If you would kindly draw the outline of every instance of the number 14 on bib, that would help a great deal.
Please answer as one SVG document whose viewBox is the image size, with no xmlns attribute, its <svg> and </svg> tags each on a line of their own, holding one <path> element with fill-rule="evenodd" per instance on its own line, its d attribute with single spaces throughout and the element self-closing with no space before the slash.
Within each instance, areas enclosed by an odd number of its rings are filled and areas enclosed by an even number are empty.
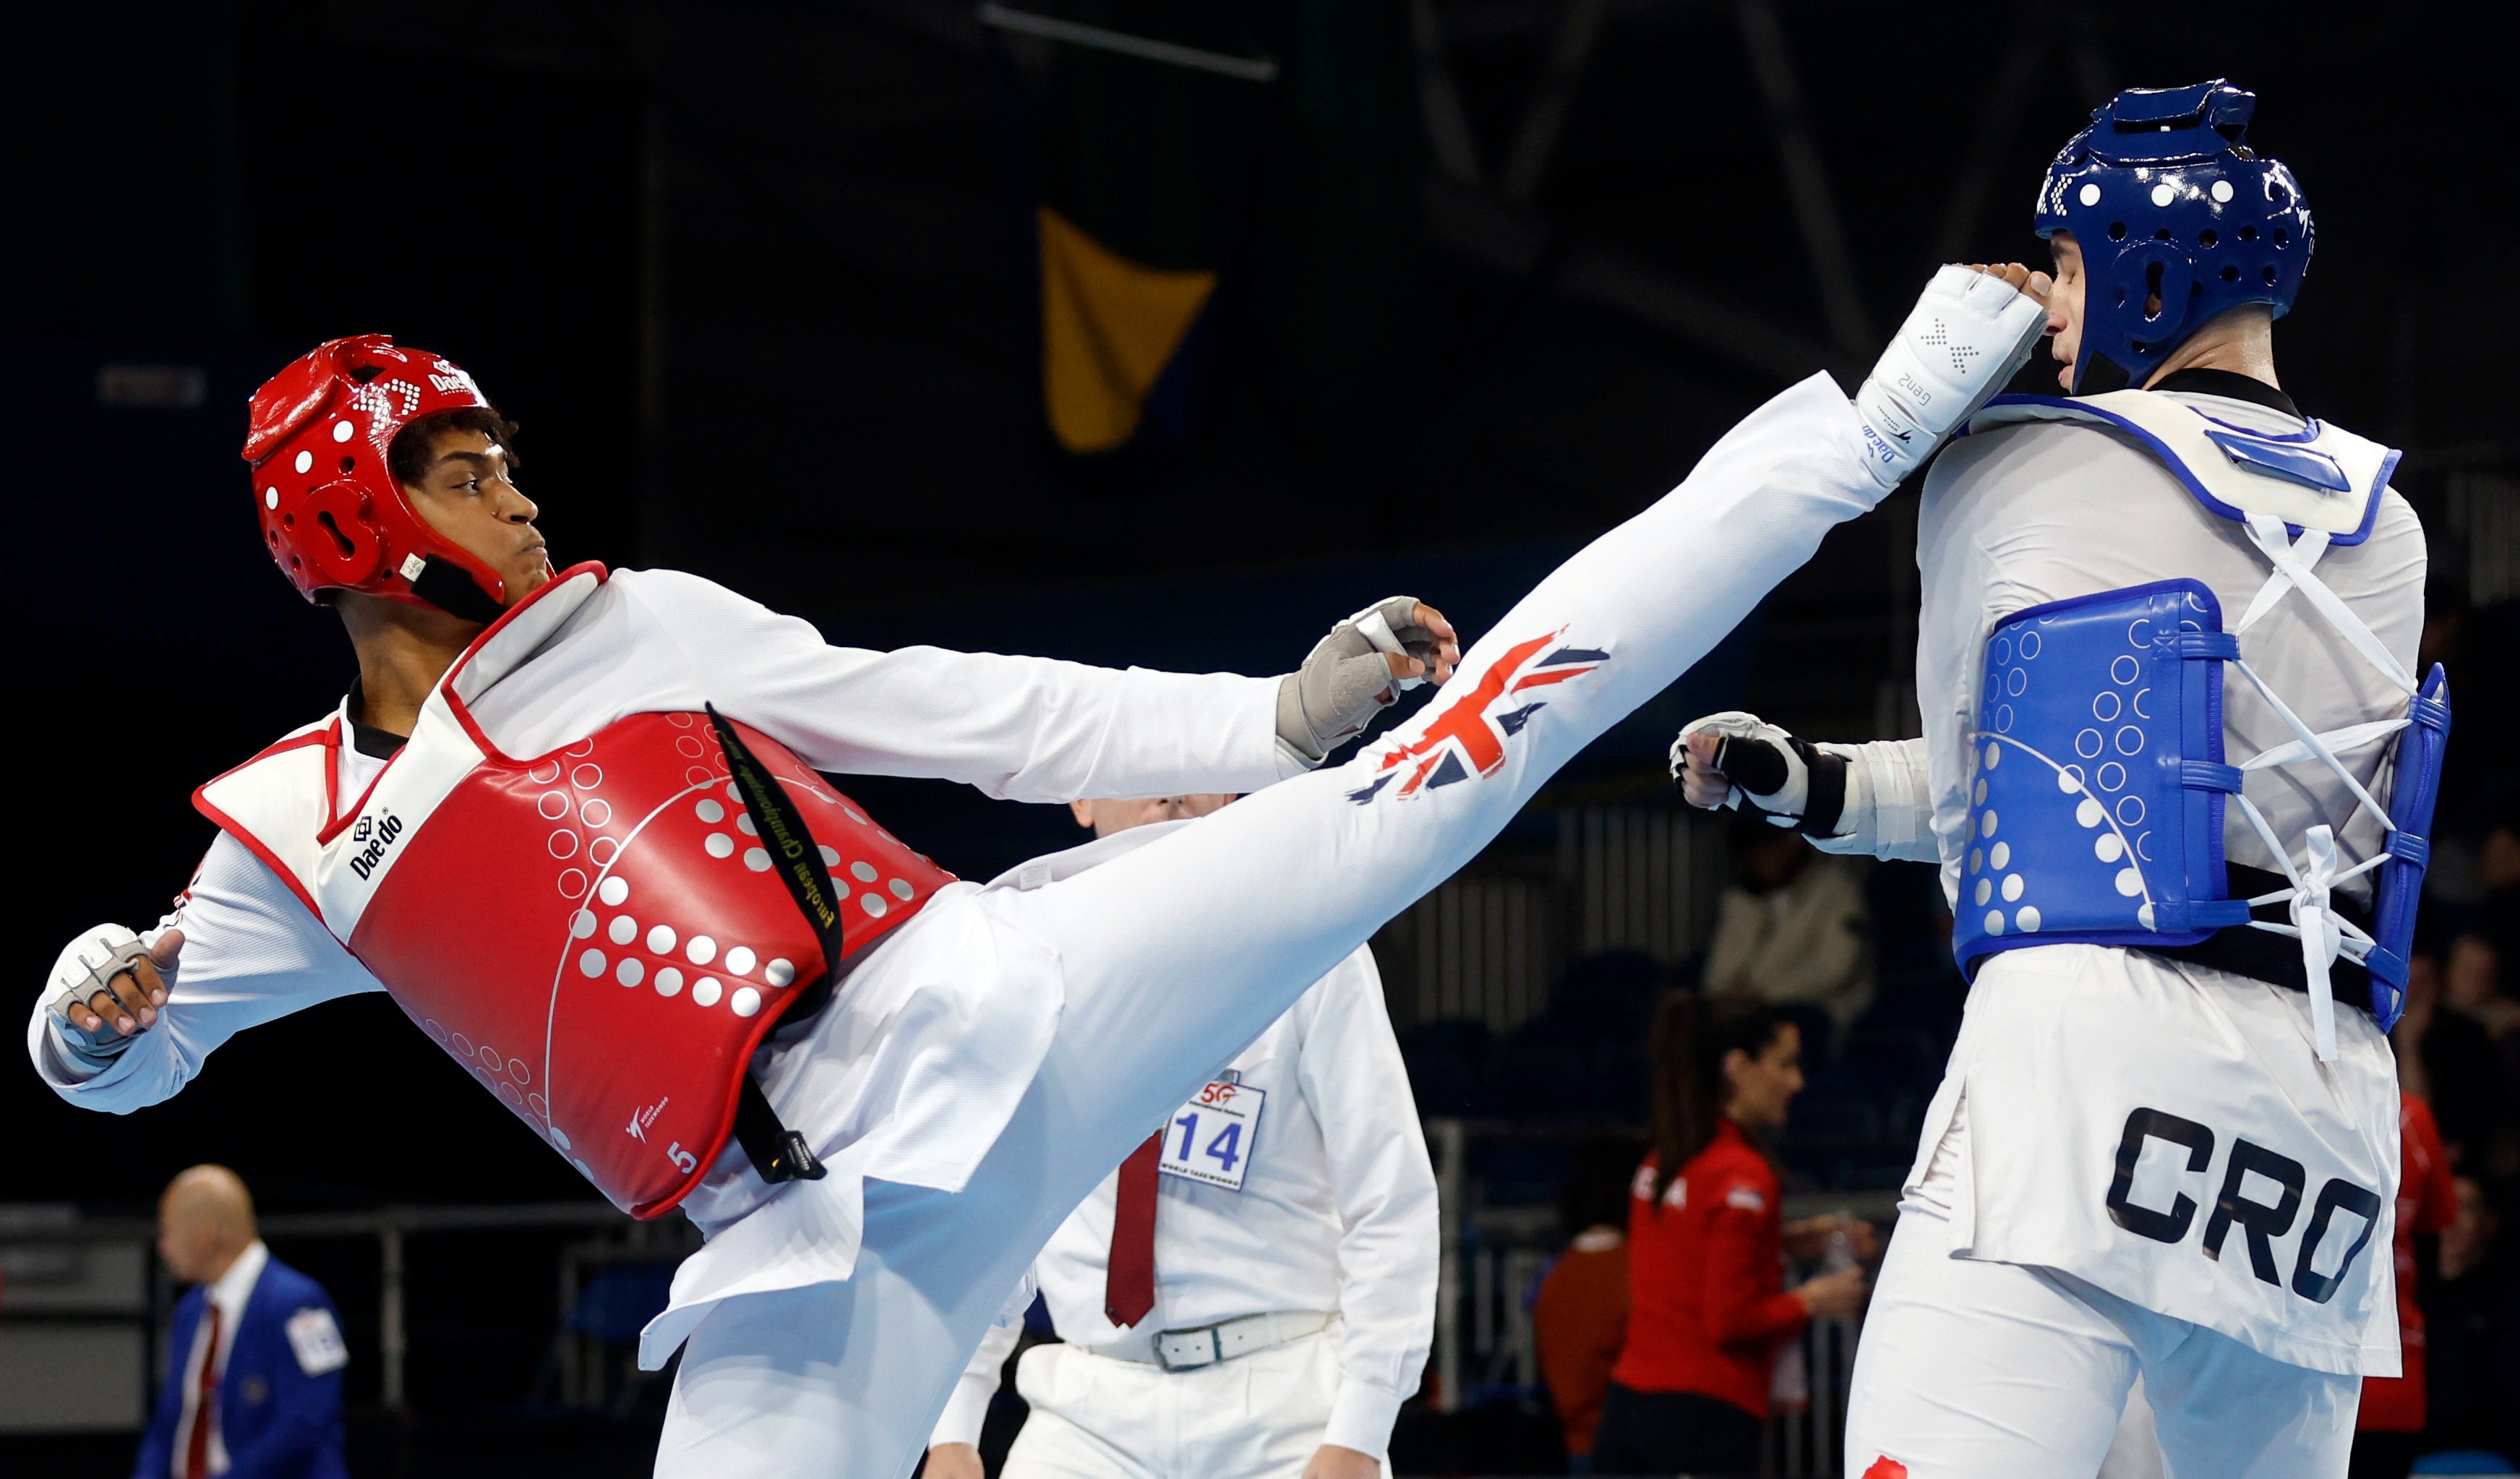
<svg viewBox="0 0 2520 1479">
<path fill-rule="evenodd" d="M 1209 1083 L 1180 1108 L 1165 1132 L 1157 1167 L 1162 1174 L 1238 1191 L 1241 1190 L 1253 1155 L 1266 1091 L 1229 1079 Z"/>
</svg>

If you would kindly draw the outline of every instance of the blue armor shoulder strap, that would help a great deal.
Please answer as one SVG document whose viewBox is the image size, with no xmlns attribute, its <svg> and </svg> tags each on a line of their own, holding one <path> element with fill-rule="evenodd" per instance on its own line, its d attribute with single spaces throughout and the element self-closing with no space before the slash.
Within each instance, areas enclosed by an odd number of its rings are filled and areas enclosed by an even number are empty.
<svg viewBox="0 0 2520 1479">
<path fill-rule="evenodd" d="M 1999 395 L 1967 423 L 1968 433 L 2029 422 L 2064 422 L 2106 426 L 2130 436 L 2159 459 L 2208 511 L 2238 522 L 2256 514 L 2279 517 L 2295 538 L 2312 529 L 2325 534 L 2333 546 L 2357 545 L 2368 536 L 2401 452 L 2313 419 L 2296 434 L 2275 434 L 2227 423 L 2184 401 L 2157 392 L 2131 389 L 2079 398 Z"/>
</svg>

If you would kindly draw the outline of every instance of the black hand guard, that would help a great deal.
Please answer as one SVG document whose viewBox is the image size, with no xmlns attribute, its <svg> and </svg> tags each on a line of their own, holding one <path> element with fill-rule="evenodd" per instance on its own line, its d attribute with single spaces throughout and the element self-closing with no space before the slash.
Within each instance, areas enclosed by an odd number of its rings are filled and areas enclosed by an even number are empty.
<svg viewBox="0 0 2520 1479">
<path fill-rule="evenodd" d="M 1792 774 L 1786 757 L 1774 743 L 1762 739 L 1727 735 L 1719 744 L 1713 767 L 1742 792 L 1742 809 L 1764 817 L 1784 816 L 1757 805 L 1755 796 L 1772 796 L 1787 784 Z M 1806 805 L 1800 817 L 1788 817 L 1792 829 L 1812 837 L 1835 836 L 1842 817 L 1846 794 L 1848 762 L 1794 736 L 1785 740 L 1803 763 L 1807 779 Z"/>
</svg>

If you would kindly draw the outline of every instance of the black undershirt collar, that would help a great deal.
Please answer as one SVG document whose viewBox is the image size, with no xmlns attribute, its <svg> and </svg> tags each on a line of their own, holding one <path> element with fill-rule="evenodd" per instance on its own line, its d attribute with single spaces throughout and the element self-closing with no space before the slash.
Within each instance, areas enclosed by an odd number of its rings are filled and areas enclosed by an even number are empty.
<svg viewBox="0 0 2520 1479">
<path fill-rule="evenodd" d="M 343 711 L 350 728 L 353 747 L 361 754 L 381 760 L 389 760 L 405 745 L 408 737 L 395 735 L 361 723 L 355 716 L 364 706 L 362 680 L 355 678 L 346 694 Z"/>
<path fill-rule="evenodd" d="M 2255 378 L 2227 371 L 2197 367 L 2176 371 L 2148 386 L 2153 390 L 2207 394 L 2257 404 L 2298 419 L 2306 419 L 2293 400 L 2282 390 Z"/>
</svg>

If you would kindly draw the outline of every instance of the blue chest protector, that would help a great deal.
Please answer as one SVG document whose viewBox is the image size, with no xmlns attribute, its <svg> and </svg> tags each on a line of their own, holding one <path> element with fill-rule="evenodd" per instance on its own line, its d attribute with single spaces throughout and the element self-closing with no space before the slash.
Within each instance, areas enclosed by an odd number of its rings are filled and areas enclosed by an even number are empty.
<svg viewBox="0 0 2520 1479">
<path fill-rule="evenodd" d="M 1977 727 L 1969 849 L 1963 867 L 1955 943 L 1961 962 L 2012 946 L 2065 942 L 2187 945 L 2250 917 L 2246 902 L 2225 898 L 2224 799 L 2240 788 L 2241 772 L 2224 762 L 2222 665 L 2237 655 L 2237 640 L 2223 631 L 2215 596 L 2197 581 L 2172 580 L 2032 607 L 2001 623 L 1988 640 Z"/>
<path fill-rule="evenodd" d="M 2199 945 L 2220 930 L 2253 928 L 2299 936 L 2315 1011 L 2324 1024 L 2328 966 L 2341 955 L 2368 970 L 2371 1012 L 2385 1031 L 2399 1016 L 2450 716 L 2445 675 L 2437 664 L 2418 686 L 2335 598 L 2314 603 L 2346 639 L 2409 695 L 2407 716 L 2315 735 L 2249 670 L 2213 591 L 2194 579 L 2170 579 L 2030 607 L 1999 622 L 1987 638 L 1974 729 L 1968 836 L 1956 914 L 1955 953 L 1965 968 L 2002 950 L 2068 941 L 2162 950 Z M 2211 512 L 2242 522 L 2275 570 L 2240 625 L 2243 630 L 2288 591 L 2326 593 L 2309 567 L 2327 547 L 2366 538 L 2397 454 L 2313 422 L 2299 436 L 2272 436 L 2224 424 L 2166 396 L 2132 390 L 2075 400 L 2002 396 L 1970 424 L 1972 431 L 2032 419 L 2105 424 L 2150 449 Z M 2246 771 L 2290 764 L 2324 764 L 2387 822 L 2384 851 L 2358 863 L 2335 856 L 2341 816 L 2297 840 L 2278 838 L 2242 792 Z M 2223 697 L 2227 668 L 2256 684 L 2295 733 L 2295 741 L 2234 764 L 2226 760 Z M 2283 866 L 2285 889 L 2232 898 L 2224 851 L 2226 810 L 2236 805 Z M 2395 735 L 2384 802 L 2352 779 L 2335 755 Z M 2368 930 L 2344 919 L 2330 907 L 2329 886 L 2364 872 L 2376 874 Z M 2253 918 L 2253 907 L 2290 902 L 2289 923 Z M 2332 1027 L 2321 1028 L 2321 1055 L 2332 1055 Z"/>
</svg>

